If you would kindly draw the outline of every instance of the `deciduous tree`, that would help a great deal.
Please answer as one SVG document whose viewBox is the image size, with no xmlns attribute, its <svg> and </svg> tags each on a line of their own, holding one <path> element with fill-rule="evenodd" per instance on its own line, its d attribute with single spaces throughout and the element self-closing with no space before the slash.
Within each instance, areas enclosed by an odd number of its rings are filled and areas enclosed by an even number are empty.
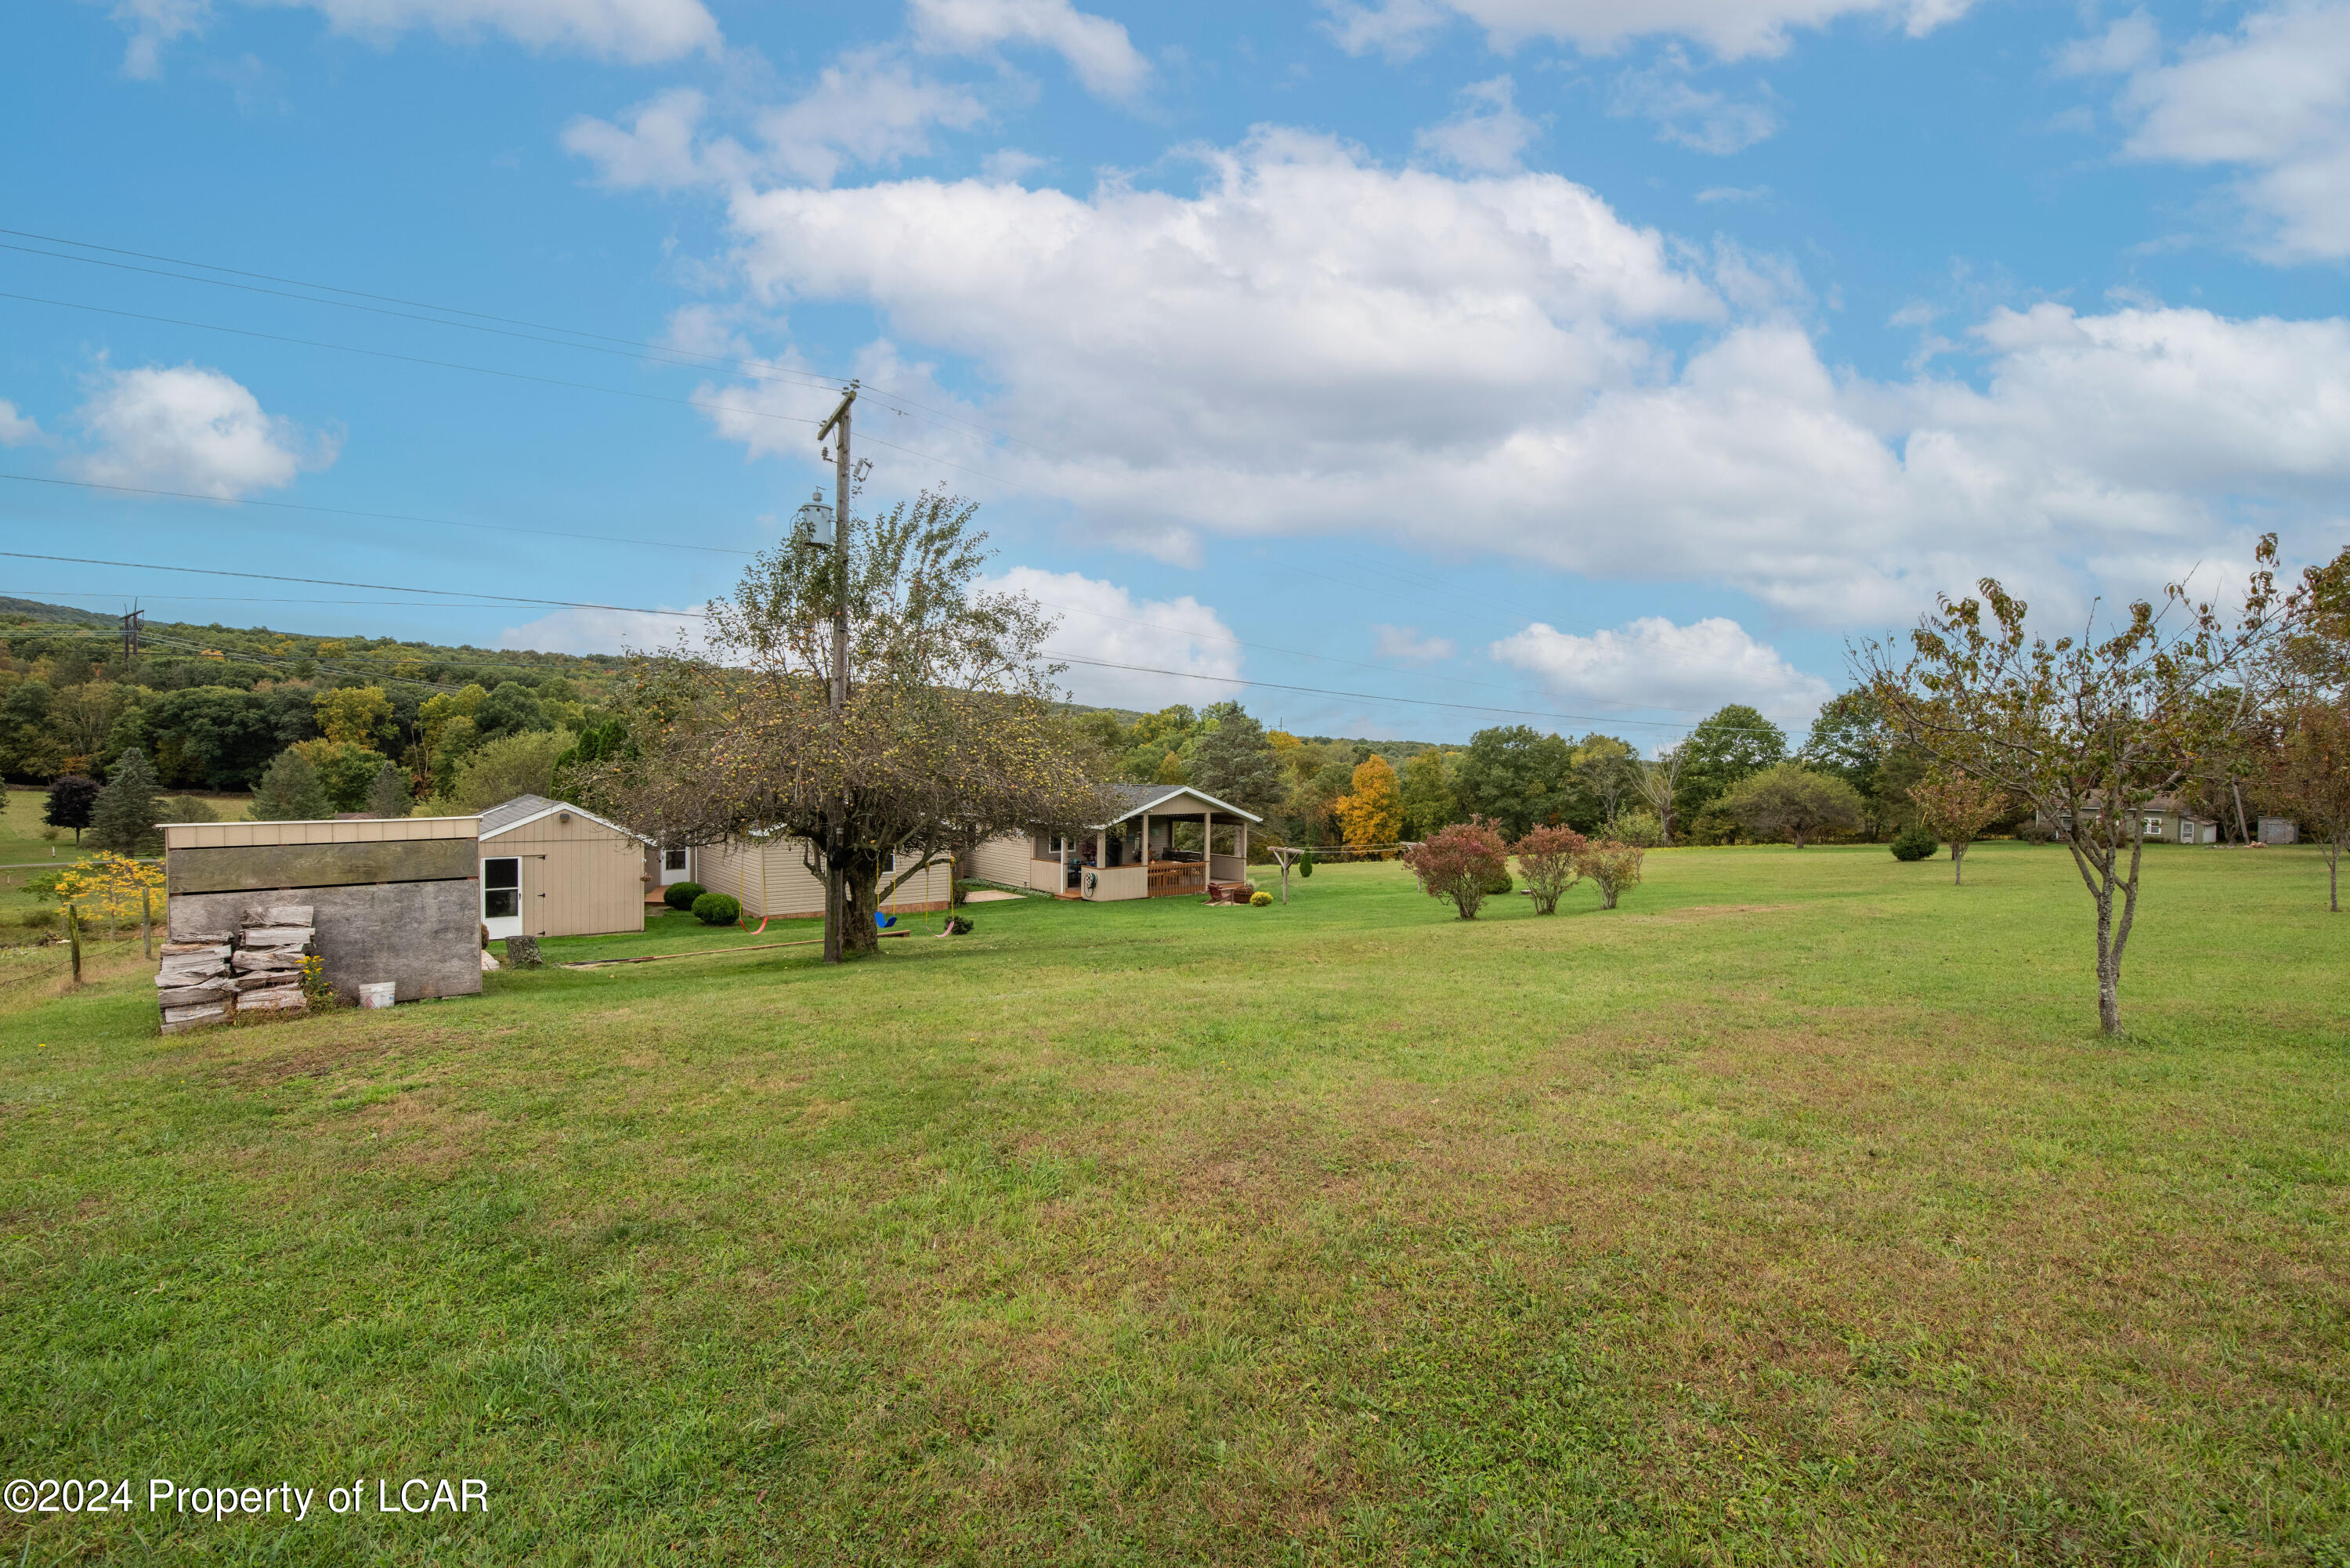
<svg viewBox="0 0 2350 1568">
<path fill-rule="evenodd" d="M 380 685 L 363 685 L 320 692 L 312 699 L 318 730 L 327 740 L 374 750 L 394 739 L 390 725 L 394 706 Z"/>
<path fill-rule="evenodd" d="M 1461 920 L 1473 920 L 1486 896 L 1487 886 L 1508 876 L 1508 844 L 1492 823 L 1476 819 L 1449 826 L 1404 852 L 1403 858 L 1429 896 L 1451 899 Z"/>
<path fill-rule="evenodd" d="M 2326 845 L 2329 873 L 2329 909 L 2339 913 L 2339 861 L 2345 844 L 2350 844 L 2350 708 L 2320 695 L 2309 694 L 2293 702 L 2279 715 L 2263 757 L 2265 794 L 2299 822 L 2305 833 Z"/>
<path fill-rule="evenodd" d="M 2171 584 L 2161 606 L 2138 600 L 2119 628 L 2049 640 L 2027 628 L 2027 606 L 1991 578 L 1980 583 L 1980 597 L 1942 598 L 1910 636 L 1908 653 L 1872 641 L 1857 652 L 1856 660 L 1892 723 L 1933 761 L 2021 799 L 2061 830 L 2095 910 L 2099 1023 L 2105 1033 L 2119 1033 L 2119 980 L 2139 894 L 2142 807 L 2212 754 L 2242 745 L 2260 715 L 2251 683 L 2289 612 L 2274 585 L 2275 539 L 2263 537 L 2241 609 L 2226 612 Z"/>
<path fill-rule="evenodd" d="M 1461 811 L 1470 817 L 1484 816 L 1513 836 L 1522 835 L 1537 823 L 1557 820 L 1566 806 L 1573 752 L 1565 740 L 1522 724 L 1492 728 L 1476 732 L 1452 771 Z"/>
<path fill-rule="evenodd" d="M 1212 797 L 1260 815 L 1267 815 L 1281 805 L 1287 786 L 1280 763 L 1261 723 L 1233 702 L 1210 708 L 1207 716 L 1213 725 L 1195 743 L 1191 769 L 1192 785 Z"/>
<path fill-rule="evenodd" d="M 1985 782 L 1957 772 L 1939 770 L 1908 787 L 1908 798 L 1917 806 L 1922 825 L 1950 846 L 1954 885 L 1962 885 L 1963 860 L 1969 847 L 1986 826 L 1997 819 L 2007 807 L 2003 793 Z"/>
<path fill-rule="evenodd" d="M 85 775 L 67 774 L 53 781 L 48 789 L 43 819 L 48 826 L 74 830 L 77 845 L 80 843 L 82 830 L 89 826 L 93 808 L 101 788 L 98 782 Z"/>
<path fill-rule="evenodd" d="M 1357 765 L 1352 774 L 1349 793 L 1337 801 L 1336 810 L 1345 842 L 1352 849 L 1393 845 L 1400 839 L 1403 814 L 1398 776 L 1385 757 L 1375 753 Z"/>
<path fill-rule="evenodd" d="M 794 539 L 763 555 L 747 569 L 731 598 L 711 606 L 711 657 L 681 652 L 639 661 L 621 712 L 638 753 L 580 770 L 588 800 L 662 845 L 712 845 L 736 835 L 780 833 L 802 841 L 810 873 L 825 874 L 828 851 L 846 881 L 837 931 L 845 956 L 876 950 L 875 914 L 897 883 L 1003 832 L 1075 827 L 1110 815 L 1087 771 L 1088 752 L 1054 711 L 1053 668 L 1040 653 L 1054 623 L 1024 596 L 985 592 L 974 584 L 987 555 L 969 503 L 931 493 L 854 528 L 837 551 Z M 848 630 L 846 707 L 837 718 L 829 710 L 834 606 L 845 604 Z"/>
<path fill-rule="evenodd" d="M 1799 850 L 1819 834 L 1856 829 L 1862 819 L 1862 804 L 1856 792 L 1845 780 L 1794 763 L 1779 763 L 1740 780 L 1726 792 L 1719 804 L 1756 839 L 1787 837 Z"/>
</svg>

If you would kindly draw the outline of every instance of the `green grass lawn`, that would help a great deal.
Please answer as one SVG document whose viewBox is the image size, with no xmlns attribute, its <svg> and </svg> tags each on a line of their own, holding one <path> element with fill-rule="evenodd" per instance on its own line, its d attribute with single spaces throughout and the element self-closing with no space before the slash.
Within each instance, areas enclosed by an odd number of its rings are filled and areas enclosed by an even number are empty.
<svg viewBox="0 0 2350 1568">
<path fill-rule="evenodd" d="M 1999 844 L 1973 852 L 1967 888 L 1871 847 L 1671 851 L 1613 914 L 1580 889 L 1548 920 L 1514 897 L 1461 924 L 1392 865 L 1323 868 L 1284 908 L 988 903 L 969 937 L 893 941 L 871 962 L 827 972 L 805 948 L 599 970 L 493 974 L 484 997 L 161 1040 L 140 966 L 0 1021 L 0 1474 L 317 1488 L 309 1521 L 0 1514 L 0 1562 L 475 1563 L 2350 1563 L 2350 917 L 2327 916 L 2313 852 L 2153 849 L 2118 1042 L 2095 1035 L 2089 904 L 2061 852 Z M 373 1477 L 487 1480 L 489 1514 L 407 1516 L 373 1511 Z M 547 944 L 561 958 L 743 940 L 663 919 L 649 934 Z M 369 1512 L 323 1512 L 351 1477 L 369 1477 Z"/>
<path fill-rule="evenodd" d="M 9 785 L 0 792 L 0 943 L 21 938 L 21 930 L 8 919 L 28 909 L 56 906 L 25 890 L 25 882 L 51 867 L 71 862 L 88 851 L 78 846 L 71 830 L 58 830 L 55 838 L 42 837 L 47 793 L 45 787 Z M 224 794 L 196 792 L 224 821 L 244 819 L 251 800 L 250 794 Z"/>
</svg>

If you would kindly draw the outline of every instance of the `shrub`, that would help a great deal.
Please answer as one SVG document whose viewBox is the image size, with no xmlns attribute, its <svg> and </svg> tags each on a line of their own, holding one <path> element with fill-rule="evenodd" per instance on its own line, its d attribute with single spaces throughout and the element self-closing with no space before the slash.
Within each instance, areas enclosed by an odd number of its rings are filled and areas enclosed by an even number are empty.
<svg viewBox="0 0 2350 1568">
<path fill-rule="evenodd" d="M 1599 907 L 1604 909 L 1617 909 L 1620 892 L 1640 883 L 1645 850 L 1640 846 L 1607 840 L 1589 842 L 1576 858 L 1577 870 L 1595 883 L 1600 894 Z"/>
<path fill-rule="evenodd" d="M 1842 779 L 1794 763 L 1779 763 L 1737 782 L 1721 800 L 1720 806 L 1755 839 L 1787 838 L 1800 850 L 1813 838 L 1827 833 L 1850 831 L 1858 826 L 1865 812 L 1858 794 Z"/>
<path fill-rule="evenodd" d="M 1562 896 L 1582 876 L 1575 858 L 1588 848 L 1587 839 L 1575 830 L 1562 826 L 1534 827 L 1512 847 L 1538 915 L 1554 915 Z"/>
<path fill-rule="evenodd" d="M 1463 920 L 1472 919 L 1496 878 L 1508 887 L 1505 841 L 1491 823 L 1479 819 L 1448 826 L 1405 852 L 1403 857 L 1430 896 L 1451 898 Z"/>
<path fill-rule="evenodd" d="M 951 935 L 967 934 L 973 929 L 973 922 L 970 918 L 960 915 L 951 915 L 946 924 L 946 932 Z"/>
<path fill-rule="evenodd" d="M 1315 862 L 1312 848 L 1308 846 L 1296 863 L 1296 869 L 1301 878 L 1309 878 L 1313 874 Z"/>
<path fill-rule="evenodd" d="M 663 900 L 671 909 L 681 911 L 691 910 L 696 901 L 708 890 L 700 884 L 688 880 L 670 885 L 663 891 Z"/>
<path fill-rule="evenodd" d="M 2021 841 L 2036 846 L 2043 846 L 2053 841 L 2054 836 L 2052 830 L 2035 816 L 2022 824 L 2019 828 L 2016 836 Z"/>
<path fill-rule="evenodd" d="M 1506 896 L 1514 890 L 1515 883 L 1507 867 L 1505 861 L 1502 869 L 1488 877 L 1483 885 L 1483 893 L 1488 897 Z"/>
<path fill-rule="evenodd" d="M 57 925 L 60 917 L 57 909 L 45 908 L 35 908 L 21 911 L 17 918 L 19 924 L 28 930 L 46 930 Z"/>
<path fill-rule="evenodd" d="M 1660 821 L 1653 812 L 1636 810 L 1622 814 L 1608 823 L 1604 829 L 1604 836 L 1619 843 L 1654 848 L 1663 844 L 1664 836 Z"/>
<path fill-rule="evenodd" d="M 1905 829 L 1891 842 L 1890 850 L 1898 861 L 1915 862 L 1932 857 L 1939 847 L 1939 839 L 1920 825 L 1914 824 Z"/>
<path fill-rule="evenodd" d="M 1261 908 L 1269 907 L 1274 902 L 1273 896 L 1268 892 L 1260 890 L 1253 893 L 1248 899 L 1252 907 Z"/>
<path fill-rule="evenodd" d="M 732 896 L 717 893 L 704 892 L 693 900 L 691 907 L 693 917 L 702 924 L 713 927 L 723 927 L 739 924 L 742 905 Z"/>
</svg>

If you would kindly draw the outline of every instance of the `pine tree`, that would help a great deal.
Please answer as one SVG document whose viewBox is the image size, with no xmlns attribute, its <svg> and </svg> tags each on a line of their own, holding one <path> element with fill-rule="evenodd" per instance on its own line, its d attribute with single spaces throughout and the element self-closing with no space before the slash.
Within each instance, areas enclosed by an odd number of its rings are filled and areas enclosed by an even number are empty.
<svg viewBox="0 0 2350 1568">
<path fill-rule="evenodd" d="M 369 815 L 380 818 L 402 818 L 409 815 L 412 808 L 409 777 L 396 765 L 387 762 L 378 771 L 368 793 L 366 809 Z"/>
<path fill-rule="evenodd" d="M 116 761 L 109 782 L 99 792 L 92 807 L 87 838 L 96 847 L 134 857 L 160 854 L 162 840 L 157 829 L 159 782 L 143 749 L 132 748 Z"/>
<path fill-rule="evenodd" d="M 274 759 L 256 789 L 249 814 L 254 821 L 319 820 L 332 816 L 334 808 L 315 767 L 304 756 L 289 749 Z"/>
</svg>

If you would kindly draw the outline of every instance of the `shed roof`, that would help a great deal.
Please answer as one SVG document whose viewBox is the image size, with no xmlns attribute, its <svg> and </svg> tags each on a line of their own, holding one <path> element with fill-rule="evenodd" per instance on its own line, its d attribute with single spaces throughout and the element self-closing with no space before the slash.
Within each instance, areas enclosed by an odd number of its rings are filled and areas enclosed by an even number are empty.
<svg viewBox="0 0 2350 1568">
<path fill-rule="evenodd" d="M 1102 787 L 1119 812 L 1105 822 L 1091 826 L 1105 827 L 1145 813 L 1179 797 L 1191 797 L 1217 810 L 1253 824 L 1263 821 L 1262 817 L 1187 785 L 1111 784 Z"/>
<path fill-rule="evenodd" d="M 650 844 L 652 840 L 573 805 L 534 794 L 526 794 L 484 810 L 480 816 L 480 837 L 486 839 L 559 811 L 567 811 L 622 835 Z"/>
</svg>

